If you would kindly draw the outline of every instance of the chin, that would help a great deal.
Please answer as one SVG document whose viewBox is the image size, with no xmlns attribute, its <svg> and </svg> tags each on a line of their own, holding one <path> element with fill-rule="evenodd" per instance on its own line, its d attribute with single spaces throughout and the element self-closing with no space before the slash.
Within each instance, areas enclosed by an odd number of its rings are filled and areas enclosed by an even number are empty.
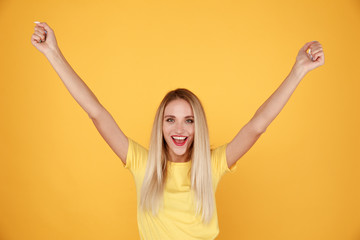
<svg viewBox="0 0 360 240">
<path fill-rule="evenodd" d="M 187 142 L 182 146 L 177 146 L 172 139 L 165 139 L 168 151 L 170 151 L 176 156 L 181 157 L 186 156 L 188 155 L 191 148 L 193 142 L 192 139 L 188 139 L 191 140 Z"/>
<path fill-rule="evenodd" d="M 183 156 L 183 155 L 187 154 L 188 150 L 187 152 L 187 149 L 171 149 L 175 155 L 179 156 Z"/>
<path fill-rule="evenodd" d="M 176 146 L 171 146 L 170 149 L 175 155 L 180 156 L 184 156 L 188 154 L 189 154 L 191 147 L 190 148 L 191 144 L 190 146 L 187 145 L 185 146 L 180 147 Z"/>
</svg>

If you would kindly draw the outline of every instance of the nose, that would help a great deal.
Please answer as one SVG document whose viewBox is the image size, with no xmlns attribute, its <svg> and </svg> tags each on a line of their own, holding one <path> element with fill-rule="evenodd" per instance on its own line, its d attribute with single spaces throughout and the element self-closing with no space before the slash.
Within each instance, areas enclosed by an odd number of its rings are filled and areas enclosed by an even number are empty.
<svg viewBox="0 0 360 240">
<path fill-rule="evenodd" d="M 180 135 L 183 133 L 184 133 L 184 124 L 180 122 L 177 122 L 175 126 L 175 132 Z"/>
</svg>

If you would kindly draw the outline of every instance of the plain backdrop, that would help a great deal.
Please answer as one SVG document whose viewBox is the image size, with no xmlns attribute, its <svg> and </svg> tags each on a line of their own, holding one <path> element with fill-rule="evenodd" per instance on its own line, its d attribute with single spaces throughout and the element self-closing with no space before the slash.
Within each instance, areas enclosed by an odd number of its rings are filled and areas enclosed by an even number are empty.
<svg viewBox="0 0 360 240">
<path fill-rule="evenodd" d="M 317 40 L 323 45 L 326 64 L 311 72 L 303 79 L 285 107 L 250 151 L 240 159 L 236 173 L 225 175 L 219 185 L 216 194 L 220 232 L 217 239 L 266 240 L 360 240 L 360 175 L 359 102 L 360 4 L 359 0 L 329 1 L 229 1 L 186 0 L 182 1 L 108 1 L 59 1 L 39 1 L 0 0 L 0 90 L 0 240 L 95 239 L 139 239 L 136 216 L 136 192 L 132 176 L 102 138 L 87 115 L 71 96 L 45 57 L 33 47 L 30 40 L 34 30 L 34 21 L 47 22 L 54 30 L 60 48 L 68 61 L 112 115 L 126 135 L 147 147 L 155 111 L 161 100 L 168 91 L 178 87 L 188 88 L 200 97 L 206 110 L 210 132 L 211 147 L 215 147 L 230 141 L 251 118 L 259 107 L 276 89 L 290 72 L 299 49 L 308 41 Z"/>
</svg>

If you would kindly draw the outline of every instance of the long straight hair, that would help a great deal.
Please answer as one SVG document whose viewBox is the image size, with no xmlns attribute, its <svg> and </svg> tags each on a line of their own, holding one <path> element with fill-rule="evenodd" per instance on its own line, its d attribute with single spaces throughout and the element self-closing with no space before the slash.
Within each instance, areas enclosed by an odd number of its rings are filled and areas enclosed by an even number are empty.
<svg viewBox="0 0 360 240">
<path fill-rule="evenodd" d="M 140 196 L 140 201 L 139 206 L 141 210 L 146 211 L 151 210 L 155 216 L 163 205 L 163 196 L 167 175 L 167 168 L 168 152 L 166 143 L 163 134 L 163 125 L 164 111 L 167 105 L 172 101 L 178 99 L 183 99 L 191 105 L 193 111 L 195 128 L 194 139 L 189 151 L 190 156 L 192 160 L 191 171 L 191 186 L 196 204 L 195 209 L 196 216 L 201 214 L 201 218 L 204 223 L 209 223 L 212 218 L 214 211 L 214 192 L 212 182 L 210 151 L 210 147 L 208 129 L 205 113 L 200 100 L 190 91 L 179 87 L 178 89 L 168 92 L 158 107 L 153 125 L 150 142 L 148 160 Z"/>
</svg>

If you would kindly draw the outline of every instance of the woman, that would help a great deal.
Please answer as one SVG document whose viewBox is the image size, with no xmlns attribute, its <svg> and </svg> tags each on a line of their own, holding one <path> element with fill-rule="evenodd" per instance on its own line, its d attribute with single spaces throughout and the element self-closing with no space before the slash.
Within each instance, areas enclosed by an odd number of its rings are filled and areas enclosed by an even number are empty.
<svg viewBox="0 0 360 240">
<path fill-rule="evenodd" d="M 74 71 L 65 59 L 59 48 L 53 31 L 45 22 L 36 24 L 31 40 L 32 44 L 45 55 L 73 97 L 87 113 L 106 142 L 122 161 L 125 168 L 129 169 L 133 175 L 136 185 L 138 209 L 138 225 L 141 239 L 214 239 L 219 233 L 215 200 L 215 191 L 218 183 L 224 173 L 235 170 L 237 160 L 241 158 L 253 145 L 280 112 L 304 76 L 310 71 L 324 64 L 324 55 L 321 44 L 316 41 L 306 43 L 300 50 L 297 56 L 296 61 L 289 75 L 279 87 L 256 112 L 252 118 L 239 132 L 231 142 L 211 151 L 205 114 L 199 99 L 191 91 L 184 89 L 177 89 L 168 93 L 161 102 L 156 114 L 152 132 L 149 151 L 124 135 L 110 114 L 100 103 L 92 92 Z"/>
</svg>

